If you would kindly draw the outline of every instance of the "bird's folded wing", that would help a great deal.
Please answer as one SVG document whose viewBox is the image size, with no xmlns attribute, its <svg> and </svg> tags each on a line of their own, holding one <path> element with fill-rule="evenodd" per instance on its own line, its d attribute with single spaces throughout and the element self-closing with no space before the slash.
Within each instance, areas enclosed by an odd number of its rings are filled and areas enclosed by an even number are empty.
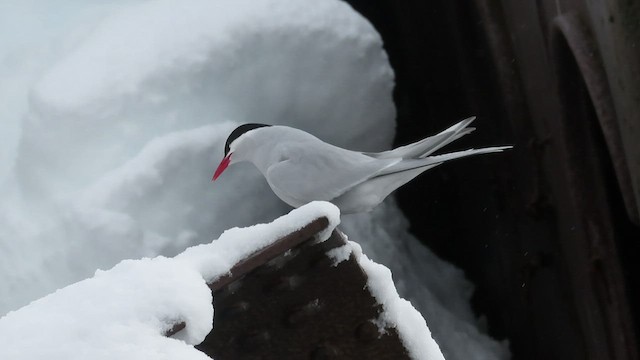
<svg viewBox="0 0 640 360">
<path fill-rule="evenodd" d="M 292 200 L 294 199 L 301 204 L 315 200 L 322 200 L 329 201 L 339 196 L 353 187 L 375 176 L 386 168 L 400 161 L 402 159 L 375 159 L 359 153 L 349 151 L 337 153 L 331 151 L 323 152 L 309 152 L 302 150 L 302 153 L 272 165 L 267 169 L 266 178 L 273 190 L 281 196 L 285 196 Z"/>
</svg>

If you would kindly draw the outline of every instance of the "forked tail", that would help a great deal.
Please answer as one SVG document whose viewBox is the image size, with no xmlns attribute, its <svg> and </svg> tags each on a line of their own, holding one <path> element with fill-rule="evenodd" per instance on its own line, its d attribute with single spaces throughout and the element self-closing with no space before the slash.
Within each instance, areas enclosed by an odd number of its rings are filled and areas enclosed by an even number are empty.
<svg viewBox="0 0 640 360">
<path fill-rule="evenodd" d="M 425 158 L 441 148 L 458 139 L 463 136 L 468 134 L 476 129 L 472 127 L 468 127 L 475 119 L 475 117 L 470 117 L 454 125 L 438 134 L 413 143 L 390 150 L 378 153 L 365 153 L 369 156 L 380 159 L 396 158 L 411 159 Z"/>
</svg>

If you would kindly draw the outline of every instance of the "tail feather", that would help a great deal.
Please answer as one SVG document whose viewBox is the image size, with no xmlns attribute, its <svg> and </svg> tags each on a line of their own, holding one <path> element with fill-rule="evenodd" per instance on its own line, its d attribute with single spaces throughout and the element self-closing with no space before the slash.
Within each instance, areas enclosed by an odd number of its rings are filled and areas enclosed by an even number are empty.
<svg viewBox="0 0 640 360">
<path fill-rule="evenodd" d="M 501 152 L 504 150 L 512 148 L 512 146 L 499 146 L 495 147 L 491 147 L 476 149 L 470 149 L 448 153 L 440 155 L 431 156 L 424 159 L 430 159 L 431 162 L 443 162 L 473 155 Z"/>
<path fill-rule="evenodd" d="M 438 147 L 433 149 L 432 150 L 418 156 L 418 158 L 424 158 L 430 155 L 434 152 L 454 141 L 462 137 L 471 133 L 477 129 L 473 127 L 469 127 L 471 128 L 466 128 L 460 131 L 459 133 L 454 136 L 447 139 L 446 143 L 445 143 Z"/>
<path fill-rule="evenodd" d="M 498 147 L 490 147 L 478 149 L 471 149 L 433 156 L 417 159 L 410 159 L 404 160 L 386 168 L 381 172 L 375 176 L 383 176 L 416 169 L 421 168 L 425 171 L 431 168 L 439 165 L 447 161 L 474 155 L 500 152 L 513 147 L 511 146 L 500 146 Z"/>
<path fill-rule="evenodd" d="M 391 150 L 378 153 L 364 153 L 367 155 L 380 159 L 396 158 L 411 159 L 424 158 L 450 143 L 475 130 L 476 128 L 468 127 L 475 119 L 475 117 L 470 117 L 433 136 L 424 139 L 417 142 L 396 148 Z"/>
</svg>

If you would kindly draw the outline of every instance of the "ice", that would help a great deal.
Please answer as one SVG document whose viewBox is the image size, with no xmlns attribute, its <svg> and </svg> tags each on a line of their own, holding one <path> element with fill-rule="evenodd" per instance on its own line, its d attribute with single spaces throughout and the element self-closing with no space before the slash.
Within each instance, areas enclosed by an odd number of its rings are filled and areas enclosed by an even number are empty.
<svg viewBox="0 0 640 360">
<path fill-rule="evenodd" d="M 114 0 L 109 2 L 64 0 L 54 3 L 26 0 L 0 2 L 0 93 L 5 101 L 0 104 L 0 255 L 0 315 L 16 309 L 55 290 L 91 276 L 98 269 L 109 269 L 124 259 L 176 255 L 189 246 L 206 243 L 229 228 L 265 222 L 290 210 L 272 194 L 261 175 L 250 166 L 236 165 L 212 185 L 211 175 L 222 156 L 225 136 L 240 123 L 256 122 L 296 126 L 338 146 L 369 151 L 389 149 L 394 133 L 393 74 L 379 36 L 370 24 L 341 0 Z M 371 213 L 342 218 L 342 230 L 362 245 L 367 255 L 392 269 L 399 292 L 421 310 L 445 355 L 451 359 L 506 359 L 505 346 L 483 335 L 468 303 L 472 288 L 460 271 L 438 259 L 408 233 L 406 221 L 391 199 Z"/>
</svg>

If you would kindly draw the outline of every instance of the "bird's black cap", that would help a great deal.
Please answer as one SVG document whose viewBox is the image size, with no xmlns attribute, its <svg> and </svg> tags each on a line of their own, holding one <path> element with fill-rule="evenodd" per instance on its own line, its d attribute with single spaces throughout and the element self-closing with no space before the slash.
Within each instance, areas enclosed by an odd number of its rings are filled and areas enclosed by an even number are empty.
<svg viewBox="0 0 640 360">
<path fill-rule="evenodd" d="M 227 139 L 225 145 L 224 154 L 225 156 L 229 153 L 230 149 L 230 144 L 239 137 L 247 132 L 257 128 L 270 126 L 272 125 L 253 123 L 250 123 L 241 125 L 231 132 L 231 133 Z"/>
</svg>

